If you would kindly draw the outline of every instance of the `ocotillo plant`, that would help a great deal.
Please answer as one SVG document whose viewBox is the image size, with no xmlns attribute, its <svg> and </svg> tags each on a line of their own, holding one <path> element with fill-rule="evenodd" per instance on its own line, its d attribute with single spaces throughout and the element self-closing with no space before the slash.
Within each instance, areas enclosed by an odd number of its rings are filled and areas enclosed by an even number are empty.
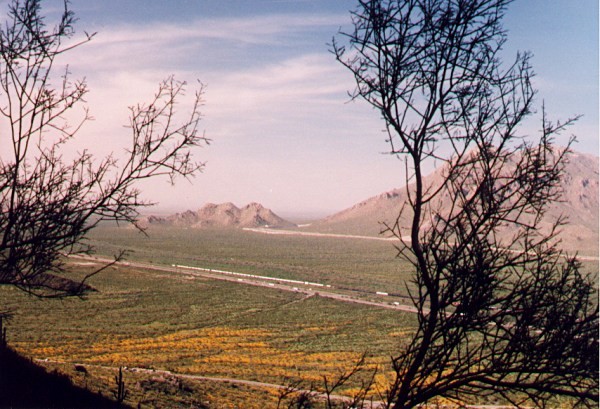
<svg viewBox="0 0 600 409">
<path fill-rule="evenodd" d="M 113 391 L 113 396 L 114 394 L 115 398 L 119 404 L 123 402 L 126 398 L 128 394 L 128 390 L 125 387 L 125 383 L 123 380 L 123 376 L 122 367 L 119 367 L 119 372 L 118 376 L 115 376 L 115 382 L 117 386 L 117 390 Z"/>
<path fill-rule="evenodd" d="M 3 319 L 4 317 L 1 313 L 0 315 L 0 348 L 2 348 L 6 347 L 7 344 L 6 339 L 6 329 L 3 324 L 4 324 Z"/>
</svg>

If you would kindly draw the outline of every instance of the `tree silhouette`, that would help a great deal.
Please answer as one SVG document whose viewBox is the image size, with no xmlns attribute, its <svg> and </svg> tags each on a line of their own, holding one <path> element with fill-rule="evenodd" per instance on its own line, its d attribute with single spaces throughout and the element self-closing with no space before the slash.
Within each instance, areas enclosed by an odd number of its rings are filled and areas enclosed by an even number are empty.
<svg viewBox="0 0 600 409">
<path fill-rule="evenodd" d="M 65 270 L 65 257 L 93 251 L 85 237 L 99 222 L 107 220 L 136 223 L 140 208 L 152 204 L 142 200 L 136 182 L 161 175 L 190 177 L 204 165 L 193 161 L 189 148 L 209 142 L 198 132 L 202 87 L 196 92 L 194 103 L 188 116 L 179 122 L 175 110 L 176 103 L 184 93 L 186 84 L 171 77 L 162 82 L 150 103 L 131 107 L 129 128 L 132 134 L 131 143 L 124 156 L 113 155 L 98 159 L 86 150 L 67 160 L 61 151 L 66 143 L 76 137 L 83 124 L 91 118 L 86 107 L 78 123 L 70 123 L 64 118 L 73 116 L 74 108 L 81 106 L 88 91 L 86 80 L 72 80 L 68 68 L 57 74 L 56 67 L 58 57 L 90 41 L 94 35 L 87 34 L 80 40 L 74 39 L 74 24 L 76 20 L 66 1 L 60 19 L 53 28 L 48 28 L 38 0 L 13 0 L 8 6 L 8 19 L 0 31 L 0 113 L 3 145 L 0 160 L 0 283 L 14 286 L 42 297 L 58 297 L 84 294 L 87 288 L 85 281 L 75 282 L 60 276 Z"/>
<path fill-rule="evenodd" d="M 414 281 L 406 287 L 418 312 L 418 327 L 409 345 L 392 359 L 395 378 L 386 393 L 388 407 L 407 408 L 444 398 L 461 405 L 474 397 L 500 396 L 518 406 L 545 405 L 557 396 L 569 396 L 574 404 L 598 406 L 598 312 L 593 278 L 583 273 L 576 256 L 566 255 L 558 248 L 556 234 L 567 220 L 561 217 L 545 227 L 545 214 L 549 204 L 561 198 L 560 182 L 569 149 L 555 147 L 553 138 L 577 118 L 561 123 L 549 122 L 542 108 L 542 129 L 539 138 L 523 137 L 519 127 L 534 111 L 533 73 L 529 53 L 518 53 L 514 62 L 504 67 L 500 55 L 507 36 L 501 22 L 510 0 L 361 0 L 352 15 L 353 29 L 333 40 L 332 50 L 338 61 L 352 72 L 357 86 L 351 97 L 363 99 L 379 111 L 386 124 L 390 153 L 404 158 L 407 171 L 407 201 L 395 224 L 386 227 L 399 239 L 398 255 L 414 265 Z M 426 167 L 434 161 L 442 164 L 436 178 L 425 178 Z"/>
</svg>

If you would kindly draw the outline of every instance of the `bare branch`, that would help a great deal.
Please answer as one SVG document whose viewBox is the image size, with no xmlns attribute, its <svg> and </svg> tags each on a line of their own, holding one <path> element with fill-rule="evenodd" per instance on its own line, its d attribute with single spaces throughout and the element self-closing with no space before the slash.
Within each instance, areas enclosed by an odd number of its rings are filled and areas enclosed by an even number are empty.
<svg viewBox="0 0 600 409">
<path fill-rule="evenodd" d="M 581 274 L 579 263 L 558 250 L 557 233 L 566 220 L 561 216 L 548 225 L 545 218 L 549 204 L 561 199 L 561 180 L 570 147 L 554 147 L 554 137 L 578 118 L 559 123 L 549 122 L 542 107 L 542 132 L 538 140 L 519 136 L 519 126 L 533 111 L 535 92 L 531 83 L 533 76 L 529 53 L 518 53 L 513 63 L 504 69 L 499 56 L 507 36 L 500 22 L 511 0 L 359 0 L 358 8 L 352 13 L 353 31 L 339 33 L 345 44 L 333 39 L 332 50 L 337 60 L 353 74 L 357 85 L 351 97 L 364 100 L 380 112 L 385 123 L 391 154 L 406 157 L 406 202 L 395 223 L 384 227 L 398 239 L 398 256 L 414 265 L 414 277 L 407 289 L 418 312 L 419 325 L 411 344 L 391 361 L 397 377 L 385 394 L 392 407 L 403 408 L 432 402 L 439 397 L 462 403 L 465 398 L 497 395 L 520 405 L 530 403 L 541 404 L 560 394 L 589 403 L 598 401 L 598 306 L 593 300 L 594 280 Z M 433 177 L 425 177 L 424 166 L 432 160 L 444 163 Z"/>
<path fill-rule="evenodd" d="M 167 176 L 173 181 L 176 176 L 193 177 L 204 165 L 193 160 L 190 149 L 210 142 L 198 130 L 201 114 L 203 87 L 200 83 L 188 117 L 180 117 L 175 110 L 176 103 L 185 95 L 186 84 L 170 77 L 159 85 L 159 90 L 149 105 L 141 104 L 131 109 L 132 145 L 121 163 L 112 155 L 98 160 L 86 149 L 68 163 L 61 157 L 60 149 L 65 141 L 76 137 L 85 122 L 92 118 L 85 106 L 82 118 L 72 126 L 64 119 L 66 113 L 83 104 L 88 88 L 85 80 L 72 80 L 67 66 L 59 77 L 54 75 L 56 58 L 92 40 L 95 35 L 86 33 L 84 39 L 65 42 L 74 36 L 75 19 L 68 2 L 64 1 L 64 11 L 54 28 L 49 29 L 42 13 L 40 0 L 11 0 L 6 24 L 0 31 L 0 115 L 7 119 L 8 130 L 4 133 L 13 150 L 4 149 L 0 164 L 0 284 L 12 285 L 41 297 L 81 296 L 91 289 L 85 283 L 90 278 L 112 264 L 104 266 L 75 283 L 62 277 L 65 272 L 65 255 L 93 253 L 93 249 L 86 240 L 87 234 L 103 220 L 109 220 L 136 224 L 140 208 L 151 205 L 139 198 L 138 181 L 159 176 Z M 122 253 L 115 256 L 117 261 L 123 257 Z"/>
</svg>

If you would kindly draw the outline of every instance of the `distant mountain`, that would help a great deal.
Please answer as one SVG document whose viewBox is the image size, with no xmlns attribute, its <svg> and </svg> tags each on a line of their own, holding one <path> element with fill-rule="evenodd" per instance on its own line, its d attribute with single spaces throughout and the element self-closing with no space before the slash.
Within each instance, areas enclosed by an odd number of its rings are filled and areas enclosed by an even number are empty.
<svg viewBox="0 0 600 409">
<path fill-rule="evenodd" d="M 560 234 L 563 249 L 571 251 L 579 251 L 583 254 L 598 254 L 599 232 L 599 158 L 593 155 L 578 153 L 573 153 L 569 155 L 563 180 L 563 200 L 552 204 L 548 210 L 546 220 L 542 227 L 546 228 L 560 215 L 566 215 L 569 221 Z M 318 232 L 363 235 L 379 235 L 383 227 L 383 223 L 394 224 L 402 207 L 406 202 L 406 187 L 386 192 L 363 201 L 351 207 L 312 224 L 304 229 Z M 425 184 L 434 184 L 440 180 L 442 168 L 429 175 L 425 179 Z M 449 206 L 452 202 L 447 196 L 445 200 Z M 405 225 L 410 214 L 406 213 L 404 220 Z"/>
<path fill-rule="evenodd" d="M 213 228 L 226 227 L 241 228 L 252 227 L 291 228 L 296 227 L 296 225 L 278 216 L 270 210 L 257 203 L 251 203 L 241 208 L 236 207 L 233 203 L 215 204 L 209 203 L 196 211 L 189 210 L 184 212 L 165 217 L 157 216 L 149 216 L 140 221 L 143 226 L 168 226 L 194 228 Z"/>
</svg>

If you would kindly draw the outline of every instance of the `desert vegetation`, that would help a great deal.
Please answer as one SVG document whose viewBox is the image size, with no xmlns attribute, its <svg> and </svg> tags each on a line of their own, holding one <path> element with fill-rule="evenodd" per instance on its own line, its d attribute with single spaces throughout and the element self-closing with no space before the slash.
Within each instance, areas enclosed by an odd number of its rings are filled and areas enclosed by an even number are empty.
<svg viewBox="0 0 600 409">
<path fill-rule="evenodd" d="M 546 405 L 559 396 L 572 397 L 578 405 L 592 406 L 598 399 L 598 306 L 595 300 L 595 276 L 582 273 L 578 257 L 566 254 L 557 247 L 559 230 L 567 221 L 562 213 L 546 227 L 543 220 L 552 203 L 561 200 L 561 186 L 571 141 L 564 147 L 556 147 L 555 138 L 578 119 L 551 121 L 542 105 L 539 136 L 523 136 L 519 128 L 535 111 L 534 73 L 529 52 L 520 52 L 506 65 L 502 53 L 508 36 L 502 21 L 511 0 L 485 0 L 463 1 L 361 0 L 352 15 L 353 30 L 342 31 L 331 47 L 338 61 L 349 70 L 356 83 L 352 96 L 369 104 L 381 114 L 388 137 L 389 153 L 405 160 L 405 200 L 395 221 L 386 227 L 398 240 L 398 256 L 413 265 L 412 281 L 418 289 L 410 292 L 420 323 L 408 347 L 400 349 L 392 361 L 397 376 L 386 393 L 389 408 L 411 408 L 441 397 L 460 404 L 467 396 L 500 395 L 516 406 Z M 423 167 L 433 160 L 443 164 L 438 181 L 428 181 Z"/>
<path fill-rule="evenodd" d="M 65 145 L 76 138 L 83 125 L 92 119 L 84 100 L 89 90 L 86 81 L 72 79 L 68 67 L 61 73 L 54 63 L 71 51 L 91 41 L 95 34 L 85 33 L 75 38 L 74 26 L 76 19 L 67 1 L 54 26 L 49 25 L 39 0 L 13 0 L 8 5 L 8 14 L 0 32 L 0 115 L 6 130 L 2 136 L 4 149 L 0 169 L 0 282 L 43 297 L 62 297 L 82 294 L 86 291 L 85 276 L 79 284 L 59 278 L 63 270 L 62 256 L 92 251 L 85 244 L 85 236 L 103 219 L 136 223 L 140 209 L 151 204 L 141 199 L 137 182 L 160 176 L 174 177 L 192 177 L 203 166 L 192 158 L 189 148 L 209 142 L 198 130 L 202 89 L 197 90 L 186 118 L 175 117 L 175 106 L 185 92 L 186 83 L 170 77 L 160 83 L 150 102 L 131 106 L 128 127 L 131 134 L 129 144 L 120 152 L 99 159 L 85 149 L 67 159 Z M 75 114 L 75 108 L 81 108 L 79 118 Z"/>
<path fill-rule="evenodd" d="M 120 267 L 93 278 L 91 283 L 99 291 L 85 300 L 40 300 L 28 297 L 13 289 L 3 288 L 2 295 L 6 308 L 14 310 L 8 342 L 27 356 L 47 361 L 45 365 L 61 368 L 79 379 L 72 365 L 85 364 L 92 375 L 96 371 L 103 374 L 95 387 L 106 392 L 112 389 L 114 373 L 105 368 L 120 366 L 172 371 L 173 373 L 258 381 L 279 385 L 292 381 L 319 388 L 324 374 L 333 377 L 368 350 L 367 366 L 372 370 L 386 361 L 388 356 L 415 324 L 413 316 L 383 309 L 337 302 L 319 297 L 247 286 L 241 284 L 201 279 L 188 279 L 179 275 Z M 126 401 L 134 405 L 142 392 L 127 378 L 137 378 L 125 372 L 131 394 Z M 251 393 L 244 397 L 219 397 L 219 404 L 249 402 L 257 398 Z M 83 274 L 94 266 L 77 266 L 77 274 Z M 41 303 L 46 307 L 48 314 L 36 315 Z M 358 387 L 357 383 L 350 383 L 347 390 Z M 254 393 L 265 393 L 263 388 Z"/>
<path fill-rule="evenodd" d="M 95 290 L 86 299 L 40 300 L 6 287 L 1 290 L 4 307 L 12 312 L 8 335 L 8 343 L 28 357 L 41 360 L 45 367 L 68 374 L 75 383 L 112 398 L 118 367 L 125 367 L 124 379 L 129 392 L 125 404 L 170 407 L 175 403 L 183 405 L 193 402 L 211 407 L 253 407 L 276 406 L 281 389 L 176 377 L 181 375 L 254 381 L 276 385 L 296 385 L 309 389 L 323 391 L 323 374 L 332 379 L 347 370 L 367 351 L 363 377 L 352 379 L 336 393 L 350 395 L 360 390 L 363 381 L 376 370 L 376 385 L 369 395 L 377 400 L 394 377 L 388 356 L 408 342 L 417 325 L 414 314 L 332 300 L 297 292 L 281 291 L 234 282 L 212 280 L 178 273 L 116 265 L 89 280 Z M 172 257 L 202 266 L 221 259 L 219 266 L 240 271 L 270 273 L 302 279 L 315 278 L 340 286 L 351 284 L 355 289 L 372 290 L 372 281 L 387 285 L 393 283 L 399 267 L 389 243 L 347 239 L 273 236 L 235 230 L 186 230 L 178 234 L 172 229 L 159 229 L 146 236 L 132 229 L 102 226 L 92 234 L 94 244 L 108 256 L 117 247 L 132 251 L 128 258 L 170 266 Z M 73 260 L 70 270 L 74 280 L 97 268 L 89 261 Z M 356 261 L 371 260 L 359 269 L 344 256 L 351 247 Z M 482 398 L 479 403 L 507 403 L 493 398 Z M 76 371 L 75 365 L 85 365 L 88 375 Z M 305 269 L 290 261 L 305 259 Z M 369 297 L 382 301 L 376 297 L 371 290 Z M 145 369 L 149 372 L 135 371 L 131 368 Z M 37 313 L 43 307 L 46 314 Z"/>
<path fill-rule="evenodd" d="M 71 81 L 69 71 L 55 75 L 54 60 L 94 39 L 91 33 L 73 41 L 75 19 L 67 1 L 55 27 L 48 28 L 39 0 L 11 1 L 6 25 L 0 31 L 0 114 L 9 126 L 8 149 L 0 163 L 0 323 L 0 358 L 13 361 L 13 350 L 34 360 L 19 364 L 29 370 L 35 362 L 57 373 L 57 384 L 67 377 L 101 401 L 140 407 L 397 407 L 491 405 L 529 406 L 594 406 L 598 400 L 598 336 L 597 259 L 588 263 L 560 247 L 559 232 L 567 220 L 560 212 L 549 224 L 545 217 L 561 198 L 571 146 L 555 147 L 553 138 L 578 119 L 552 123 L 541 108 L 541 137 L 524 139 L 518 131 L 522 121 L 534 112 L 535 92 L 529 53 L 521 53 L 506 67 L 500 58 L 507 35 L 501 21 L 511 0 L 427 1 L 358 0 L 350 31 L 343 31 L 332 41 L 331 52 L 357 81 L 352 98 L 365 101 L 382 114 L 391 154 L 404 159 L 406 188 L 381 199 L 403 198 L 394 221 L 383 223 L 384 239 L 296 235 L 269 235 L 239 228 L 268 225 L 300 230 L 256 203 L 238 209 L 234 204 L 212 205 L 170 217 L 140 219 L 140 210 L 151 203 L 142 200 L 136 183 L 159 176 L 192 177 L 205 165 L 193 161 L 189 149 L 209 142 L 198 130 L 203 87 L 193 95 L 188 117 L 176 115 L 177 101 L 185 95 L 186 84 L 171 77 L 161 83 L 151 103 L 130 107 L 130 146 L 122 153 L 95 160 L 86 150 L 67 162 L 60 151 L 91 118 L 86 108 L 74 127 L 64 120 L 72 108 L 83 102 L 88 90 L 85 81 Z M 343 226 L 343 214 L 311 227 L 347 231 L 365 227 L 359 223 Z M 433 179 L 426 176 L 424 166 L 433 160 L 443 164 Z M 598 181 L 585 177 L 573 185 L 597 189 Z M 582 239 L 598 237 L 593 228 L 577 236 Z M 299 286 L 275 285 L 274 279 L 291 280 Z M 579 195 L 587 212 L 593 199 Z M 261 275 L 263 283 L 248 281 L 249 275 Z"/>
</svg>

